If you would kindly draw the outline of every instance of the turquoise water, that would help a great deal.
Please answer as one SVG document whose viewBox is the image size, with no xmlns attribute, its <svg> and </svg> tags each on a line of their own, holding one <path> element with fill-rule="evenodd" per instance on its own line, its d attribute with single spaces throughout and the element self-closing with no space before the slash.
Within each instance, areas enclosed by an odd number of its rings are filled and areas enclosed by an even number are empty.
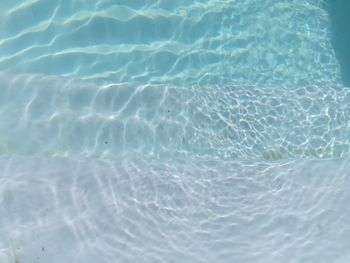
<svg viewBox="0 0 350 263">
<path fill-rule="evenodd" d="M 350 11 L 350 2 L 345 0 L 338 0 L 334 1 L 325 1 L 325 7 L 328 12 L 331 19 L 332 31 L 332 45 L 336 53 L 338 61 L 341 66 L 342 79 L 345 86 L 350 87 L 350 55 L 348 51 L 348 47 L 350 46 L 350 29 L 348 25 L 350 23 L 350 19 L 348 15 Z"/>
<path fill-rule="evenodd" d="M 200 1 L 186 0 L 174 2 L 170 1 L 88 1 L 13 1 L 6 0 L 1 2 L 1 50 L 0 69 L 6 71 L 64 76 L 88 80 L 102 80 L 110 82 L 174 84 L 182 86 L 195 85 L 225 85 L 229 84 L 263 86 L 304 86 L 312 84 L 323 85 L 334 85 L 340 82 L 340 69 L 329 38 L 331 25 L 328 14 L 317 0 L 299 1 L 247 1 Z"/>
<path fill-rule="evenodd" d="M 246 0 L 172 1 L 168 0 L 90 1 L 47 0 L 15 1 L 4 0 L 0 4 L 0 262 L 289 262 L 348 262 L 350 258 L 349 188 L 350 184 L 350 90 L 344 86 L 344 67 L 335 44 L 333 15 L 323 1 L 313 0 L 302 1 Z"/>
</svg>

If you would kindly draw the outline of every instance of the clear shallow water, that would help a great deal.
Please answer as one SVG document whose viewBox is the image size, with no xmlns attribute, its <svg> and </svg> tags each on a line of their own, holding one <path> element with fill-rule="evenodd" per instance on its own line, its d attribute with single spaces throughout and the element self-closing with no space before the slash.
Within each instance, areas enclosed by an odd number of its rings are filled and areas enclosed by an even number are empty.
<svg viewBox="0 0 350 263">
<path fill-rule="evenodd" d="M 316 86 L 267 88 L 251 86 L 192 86 L 186 87 L 155 85 L 135 85 L 119 84 L 97 85 L 93 83 L 62 78 L 44 76 L 0 74 L 0 80 L 2 84 L 0 114 L 2 122 L 1 131 L 1 153 L 5 154 L 95 157 L 100 158 L 117 158 L 136 153 L 157 158 L 189 157 L 194 156 L 201 159 L 242 160 L 273 160 L 305 157 L 328 158 L 339 158 L 349 155 L 350 125 L 350 90 L 342 88 L 321 88 Z"/>
<path fill-rule="evenodd" d="M 204 162 L 188 159 L 162 161 L 143 158 L 103 161 L 72 158 L 0 158 L 2 170 L 0 213 L 7 215 L 0 218 L 1 247 L 4 252 L 1 258 L 2 262 L 48 262 L 61 262 L 65 260 L 72 262 L 229 262 L 235 261 L 242 262 L 342 262 L 348 261 L 349 233 L 348 210 L 349 190 L 349 162 L 332 160 L 318 161 L 306 160 L 269 162 L 212 161 Z"/>
<path fill-rule="evenodd" d="M 0 69 L 8 71 L 70 76 L 75 78 L 113 82 L 142 83 L 146 82 L 181 85 L 225 85 L 229 84 L 263 86 L 303 86 L 311 84 L 324 85 L 335 85 L 341 81 L 339 64 L 336 60 L 329 35 L 331 26 L 328 14 L 322 7 L 321 1 L 312 0 L 304 1 L 247 0 L 243 1 L 232 0 L 228 1 L 195 1 L 191 0 L 175 1 L 146 1 L 142 0 L 128 1 L 73 1 L 16 1 L 4 0 L 0 5 L 2 11 L 0 17 L 1 31 Z"/>
<path fill-rule="evenodd" d="M 349 190 L 350 91 L 342 86 L 340 66 L 331 45 L 331 26 L 329 17 L 321 1 L 158 1 L 33 1 L 4 1 L 0 3 L 0 212 L 0 262 L 245 262 L 347 262 L 350 256 Z"/>
</svg>

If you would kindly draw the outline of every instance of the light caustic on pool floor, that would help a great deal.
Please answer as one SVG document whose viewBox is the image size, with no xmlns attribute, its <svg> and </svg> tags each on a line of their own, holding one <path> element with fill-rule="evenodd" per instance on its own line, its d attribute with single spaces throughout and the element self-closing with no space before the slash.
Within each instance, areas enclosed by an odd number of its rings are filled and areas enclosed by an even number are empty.
<svg viewBox="0 0 350 263">
<path fill-rule="evenodd" d="M 2 173 L 2 193 L 0 213 L 8 215 L 0 218 L 1 229 L 0 258 L 4 263 L 12 255 L 7 248 L 12 246 L 20 263 L 41 261 L 60 262 L 64 259 L 73 262 L 229 262 L 233 259 L 241 262 L 343 262 L 348 253 L 350 227 L 348 223 L 349 212 L 347 205 L 349 198 L 349 162 L 332 160 L 322 161 L 302 160 L 287 162 L 202 162 L 186 159 L 159 162 L 153 159 L 140 159 L 117 161 L 103 161 L 80 159 L 0 158 L 0 166 L 5 168 Z"/>
<path fill-rule="evenodd" d="M 280 86 L 299 86 L 312 85 L 333 86 L 341 83 L 340 68 L 331 45 L 329 16 L 317 0 L 309 0 L 304 2 L 267 0 L 263 1 L 191 1 L 117 1 L 95 1 L 73 2 L 66 0 L 56 2 L 40 0 L 22 6 L 17 1 L 0 3 L 1 14 L 0 19 L 1 28 L 0 35 L 0 69 L 17 73 L 32 73 L 68 76 L 77 79 L 104 80 L 109 82 L 146 83 L 173 85 L 231 85 Z"/>
<path fill-rule="evenodd" d="M 337 158 L 347 156 L 349 152 L 350 94 L 348 89 L 311 87 L 299 88 L 265 88 L 249 86 L 211 87 L 200 87 L 194 86 L 185 88 L 159 85 L 134 86 L 130 85 L 94 85 L 90 83 L 62 78 L 26 75 L 15 75 L 1 74 L 0 78 L 2 83 L 0 113 L 1 118 L 0 133 L 2 154 L 101 157 L 115 157 L 136 154 L 167 158 L 185 156 L 196 156 L 197 158 L 228 159 L 272 160 L 307 157 L 322 158 Z"/>
<path fill-rule="evenodd" d="M 345 262 L 349 256 L 350 234 L 348 201 L 349 187 L 350 91 L 342 87 L 339 64 L 331 47 L 329 15 L 318 0 L 302 1 L 190 1 L 93 1 L 10 1 L 0 1 L 0 71 L 0 94 L 0 262 L 12 263 L 41 262 L 233 262 Z"/>
</svg>

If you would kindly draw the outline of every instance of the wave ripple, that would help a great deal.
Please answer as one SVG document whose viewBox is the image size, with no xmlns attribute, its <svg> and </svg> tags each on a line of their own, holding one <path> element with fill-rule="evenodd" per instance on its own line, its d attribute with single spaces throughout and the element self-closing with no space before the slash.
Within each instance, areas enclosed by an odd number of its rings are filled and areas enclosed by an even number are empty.
<svg viewBox="0 0 350 263">
<path fill-rule="evenodd" d="M 76 79 L 105 80 L 111 82 L 137 82 L 159 84 L 188 85 L 242 85 L 277 86 L 283 83 L 287 86 L 323 85 L 327 86 L 341 83 L 340 69 L 330 42 L 330 23 L 327 12 L 323 10 L 320 1 L 310 0 L 301 2 L 285 0 L 281 1 L 271 0 L 257 1 L 253 0 L 239 1 L 197 1 L 191 0 L 171 2 L 167 1 L 118 1 L 92 0 L 73 2 L 69 0 L 53 1 L 28 1 L 19 5 L 14 1 L 0 3 L 0 46 L 0 69 L 20 73 L 29 73 L 70 76 Z"/>
<path fill-rule="evenodd" d="M 14 248 L 0 251 L 0 258 L 4 263 L 12 257 L 21 262 L 31 262 L 38 259 L 51 262 L 62 262 L 62 258 L 70 262 L 255 262 L 261 263 L 280 262 L 346 262 L 350 240 L 349 211 L 348 207 L 350 179 L 349 160 L 337 161 L 333 160 L 325 161 L 302 160 L 289 162 L 202 162 L 181 159 L 164 162 L 147 159 L 139 159 L 119 161 L 93 161 L 74 159 L 0 158 L 1 176 L 0 214 L 9 216 L 0 217 L 1 235 L 0 246 Z"/>
<path fill-rule="evenodd" d="M 313 86 L 301 88 L 265 88 L 252 86 L 202 87 L 195 86 L 186 88 L 158 85 L 95 85 L 90 82 L 81 82 L 63 78 L 29 75 L 13 75 L 0 74 L 1 87 L 0 94 L 0 116 L 2 121 L 0 126 L 1 154 L 101 157 L 119 157 L 135 154 L 144 154 L 148 156 L 171 158 L 177 156 L 194 156 L 207 159 L 227 159 L 274 160 L 305 157 L 324 158 L 338 158 L 349 155 L 350 127 L 350 89 L 330 88 L 326 89 Z"/>
</svg>

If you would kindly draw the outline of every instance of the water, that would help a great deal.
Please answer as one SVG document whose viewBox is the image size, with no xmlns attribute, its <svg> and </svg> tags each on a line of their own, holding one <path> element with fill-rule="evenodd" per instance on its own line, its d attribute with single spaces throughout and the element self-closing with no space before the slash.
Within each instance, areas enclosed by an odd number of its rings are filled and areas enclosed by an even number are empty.
<svg viewBox="0 0 350 263">
<path fill-rule="evenodd" d="M 337 58 L 341 67 L 342 77 L 344 85 L 348 87 L 350 86 L 350 57 L 349 53 L 347 49 L 350 44 L 350 30 L 348 25 L 350 22 L 349 16 L 348 15 L 350 11 L 350 1 L 325 1 L 325 7 L 328 11 L 331 19 L 332 29 L 332 44 L 337 55 Z"/>
<path fill-rule="evenodd" d="M 340 69 L 331 45 L 330 32 L 331 23 L 328 14 L 317 0 L 299 1 L 275 1 L 271 0 L 257 1 L 253 0 L 239 1 L 235 0 L 225 1 L 214 0 L 208 1 L 185 0 L 181 1 L 147 1 L 143 0 L 127 1 L 94 1 L 72 2 L 68 0 L 56 1 L 16 1 L 4 0 L 0 5 L 3 11 L 1 17 L 1 50 L 0 69 L 15 72 L 57 75 L 89 80 L 103 80 L 110 82 L 173 84 L 178 86 L 201 85 L 217 85 L 224 86 L 228 84 L 263 86 L 304 86 L 312 84 L 331 86 L 341 82 Z"/>
<path fill-rule="evenodd" d="M 15 1 L 3 0 L 0 6 L 0 262 L 269 262 L 348 262 L 350 258 L 349 188 L 350 90 L 344 86 L 344 68 L 334 42 L 334 26 L 331 13 L 322 0 L 299 1 L 218 1 L 175 1 L 87 1 Z"/>
<path fill-rule="evenodd" d="M 320 161 L 306 160 L 269 162 L 212 161 L 202 162 L 188 159 L 160 161 L 143 158 L 125 159 L 116 161 L 80 160 L 73 158 L 1 158 L 2 176 L 2 204 L 0 212 L 5 215 L 0 218 L 3 253 L 9 246 L 12 250 L 2 262 L 14 262 L 15 257 L 21 262 L 62 262 L 63 258 L 75 262 L 228 262 L 233 260 L 241 262 L 346 262 L 349 244 L 348 211 L 349 162 L 332 160 Z"/>
</svg>

